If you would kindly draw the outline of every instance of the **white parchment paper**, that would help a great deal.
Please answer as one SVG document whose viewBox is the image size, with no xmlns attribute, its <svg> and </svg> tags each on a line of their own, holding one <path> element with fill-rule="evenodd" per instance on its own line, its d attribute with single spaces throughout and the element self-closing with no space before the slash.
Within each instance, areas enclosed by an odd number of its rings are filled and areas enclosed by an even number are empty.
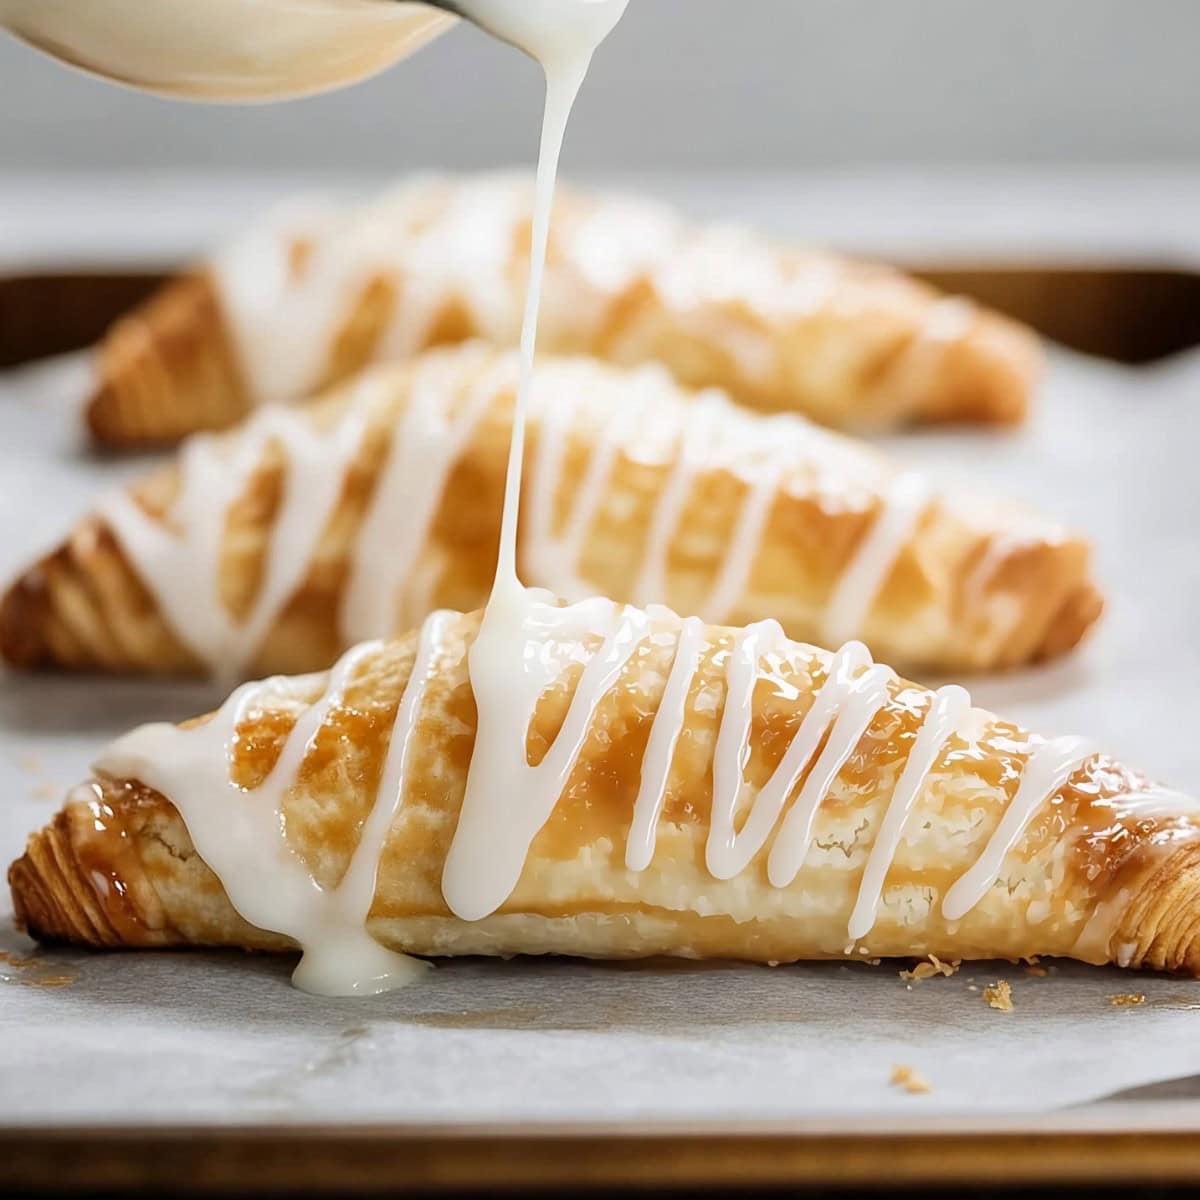
<svg viewBox="0 0 1200 1200">
<path fill-rule="evenodd" d="M 907 984 L 894 965 L 755 967 L 468 961 L 443 965 L 422 985 L 372 1001 L 319 1001 L 289 988 L 290 962 L 236 955 L 39 953 L 13 931 L 7 894 L 0 896 L 0 950 L 19 959 L 0 962 L 0 1123 L 341 1121 L 390 1120 L 413 1122 L 771 1119 L 841 1116 L 855 1129 L 858 1115 L 1039 1113 L 1090 1101 L 1118 1089 L 1200 1073 L 1200 984 L 1063 965 L 1038 978 L 1011 964 L 983 964 L 946 979 Z M 1200 744 L 1194 695 L 1200 675 L 1200 564 L 1194 538 L 1200 507 L 1200 357 L 1136 372 L 1058 354 L 1034 423 L 1020 434 L 924 434 L 894 439 L 892 449 L 943 477 L 1025 497 L 1093 535 L 1110 601 L 1103 627 L 1081 654 L 1049 668 L 974 682 L 976 700 L 1052 733 L 1080 732 L 1181 789 L 1200 789 Z M 0 860 L 9 861 L 50 814 L 105 740 L 141 720 L 188 716 L 217 699 L 208 687 L 5 675 L 0 676 Z M 62 534 L 99 488 L 147 465 L 87 457 L 70 411 L 82 387 L 83 364 L 69 361 L 0 378 L 0 574 L 8 576 Z M 930 1083 L 930 1093 L 915 1096 L 888 1085 L 897 1064 L 912 1066 Z M 994 1011 L 981 990 L 1002 977 L 1012 984 L 1014 1012 Z M 1117 1007 L 1111 996 L 1144 992 L 1144 1004 Z"/>
</svg>

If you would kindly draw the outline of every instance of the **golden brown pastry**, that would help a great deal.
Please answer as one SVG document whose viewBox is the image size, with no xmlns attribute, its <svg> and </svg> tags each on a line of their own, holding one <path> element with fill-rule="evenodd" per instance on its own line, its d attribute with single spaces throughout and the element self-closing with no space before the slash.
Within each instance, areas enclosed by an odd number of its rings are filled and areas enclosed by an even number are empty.
<svg viewBox="0 0 1200 1200">
<path fill-rule="evenodd" d="M 816 251 L 778 247 L 740 228 L 688 225 L 667 210 L 645 202 L 562 191 L 555 209 L 540 327 L 540 344 L 547 352 L 592 354 L 620 364 L 660 361 L 688 386 L 722 386 L 736 401 L 761 410 L 797 412 L 838 428 L 882 428 L 914 421 L 1016 422 L 1023 417 L 1039 369 L 1039 351 L 1029 330 L 884 268 Z M 98 349 L 98 381 L 86 414 L 95 437 L 118 446 L 163 442 L 193 431 L 226 428 L 260 404 L 306 397 L 378 360 L 407 358 L 425 347 L 479 337 L 507 346 L 517 342 L 528 262 L 532 189 L 519 178 L 486 176 L 461 180 L 431 179 L 405 186 L 364 212 L 293 214 L 274 220 L 176 281 L 114 327 Z"/>
<path fill-rule="evenodd" d="M 942 494 L 864 447 L 793 416 L 752 415 L 712 392 L 692 396 L 657 368 L 620 369 L 585 359 L 547 359 L 537 371 L 520 544 L 522 577 L 569 599 L 600 593 L 639 603 L 663 603 L 718 623 L 778 618 L 790 635 L 830 644 L 858 636 L 891 660 L 949 670 L 1003 667 L 1053 656 L 1074 647 L 1101 609 L 1085 541 L 1011 503 Z M 210 671 L 227 675 L 326 668 L 343 648 L 365 638 L 392 635 L 440 607 L 472 609 L 485 600 L 495 564 L 516 370 L 515 355 L 473 343 L 367 374 L 310 407 L 264 409 L 239 431 L 189 441 L 176 465 L 153 475 L 126 496 L 110 497 L 57 549 L 14 584 L 0 606 L 0 650 L 11 664 L 138 672 Z"/>
<path fill-rule="evenodd" d="M 1061 954 L 1092 962 L 1200 973 L 1200 807 L 1109 760 L 1075 737 L 1048 741 L 972 706 L 961 687 L 930 692 L 899 678 L 852 643 L 835 655 L 786 640 L 773 622 L 732 630 L 593 600 L 566 610 L 534 601 L 513 661 L 526 664 L 495 693 L 488 664 L 467 652 L 482 641 L 478 615 L 438 614 L 403 640 L 353 650 L 331 674 L 245 685 L 217 714 L 183 726 L 147 726 L 116 743 L 9 872 L 18 922 L 37 938 L 101 947 L 232 946 L 278 951 L 300 943 L 311 961 L 297 979 L 316 990 L 350 991 L 348 944 L 429 955 L 555 953 L 619 958 L 658 954 L 765 961 L 934 954 L 944 960 Z M 513 756 L 504 734 L 524 728 L 524 749 Z"/>
</svg>

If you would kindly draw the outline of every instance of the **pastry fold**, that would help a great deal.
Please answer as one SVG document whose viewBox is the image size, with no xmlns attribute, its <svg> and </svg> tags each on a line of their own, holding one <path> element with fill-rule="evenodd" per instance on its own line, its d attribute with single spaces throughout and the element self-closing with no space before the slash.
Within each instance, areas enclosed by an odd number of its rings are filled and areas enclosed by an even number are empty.
<svg viewBox="0 0 1200 1200">
<path fill-rule="evenodd" d="M 426 661 L 416 635 L 360 649 L 335 688 L 326 676 L 267 680 L 238 707 L 180 728 L 154 727 L 161 750 L 140 760 L 161 787 L 121 772 L 131 750 L 119 742 L 8 872 L 18 922 L 38 939 L 101 947 L 227 946 L 284 951 L 291 939 L 253 926 L 239 915 L 172 802 L 172 787 L 195 786 L 178 755 L 232 789 L 229 796 L 194 794 L 193 820 L 210 802 L 249 806 L 284 756 L 289 764 L 273 826 L 325 896 L 339 886 L 378 804 L 394 805 L 379 848 L 366 928 L 390 948 L 426 955 L 553 953 L 618 958 L 660 954 L 767 961 L 937 954 L 942 960 L 1057 955 L 1134 967 L 1200 972 L 1200 814 L 1194 801 L 1162 789 L 1069 738 L 1054 744 L 968 704 L 960 688 L 929 692 L 865 661 L 782 640 L 768 628 L 699 628 L 694 670 L 684 696 L 668 699 L 673 669 L 697 627 L 660 612 L 626 617 L 644 632 L 590 714 L 579 750 L 548 818 L 534 833 L 516 883 L 503 903 L 479 920 L 461 920 L 446 902 L 444 868 L 467 817 L 463 803 L 479 720 L 466 655 L 479 630 L 479 615 L 441 617 Z M 873 680 L 880 698 L 819 791 L 806 851 L 792 878 L 779 878 L 774 859 L 821 763 L 798 777 L 769 832 L 754 813 L 829 683 L 849 663 L 858 663 L 860 692 Z M 530 765 L 549 758 L 603 634 L 569 634 L 564 626 L 538 649 L 559 665 L 531 714 L 525 746 Z M 740 720 L 734 659 L 752 668 L 736 805 L 722 819 L 762 844 L 739 868 L 717 869 L 725 834 L 713 839 L 724 760 L 723 722 Z M 396 795 L 379 795 L 394 727 L 418 660 L 426 663 Z M 634 834 L 659 713 L 677 733 L 655 815 Z M 519 800 L 499 778 L 480 781 L 484 815 L 501 823 Z M 214 728 L 226 739 L 204 741 L 212 761 L 197 760 L 189 738 L 210 738 Z M 262 849 L 262 872 L 280 869 L 278 847 Z M 917 757 L 919 786 L 896 808 Z M 231 833 L 213 843 L 213 859 L 230 852 Z M 950 714 L 931 741 L 920 732 Z"/>
<path fill-rule="evenodd" d="M 892 427 L 914 421 L 1018 422 L 1024 415 L 1040 366 L 1039 349 L 1028 329 L 885 268 L 814 250 L 782 247 L 737 227 L 689 225 L 669 210 L 647 202 L 560 190 L 551 231 L 539 337 L 546 352 L 591 354 L 622 365 L 659 361 L 687 386 L 720 386 L 740 403 L 763 411 L 801 413 L 831 427 L 856 429 Z M 307 397 L 376 361 L 402 359 L 431 346 L 480 337 L 501 345 L 516 345 L 526 282 L 532 189 L 524 179 L 488 176 L 413 182 L 361 212 L 290 211 L 175 281 L 114 326 L 97 349 L 97 384 L 86 410 L 95 437 L 113 445 L 157 444 L 194 431 L 226 428 L 259 404 Z"/>
<path fill-rule="evenodd" d="M 539 364 L 530 423 L 519 552 L 523 579 L 572 600 L 598 594 L 636 603 L 662 603 L 718 623 L 777 618 L 791 636 L 829 645 L 857 636 L 890 661 L 944 670 L 994 669 L 1049 658 L 1075 646 L 1101 608 L 1084 540 L 1012 503 L 944 493 L 857 443 L 793 416 L 749 414 L 712 391 L 694 396 L 657 368 L 620 369 L 585 359 L 548 359 Z M 103 504 L 60 547 L 20 577 L 0 603 L 0 653 L 17 666 L 165 673 L 207 671 L 235 676 L 322 669 L 356 640 L 393 635 L 438 608 L 473 609 L 485 600 L 495 564 L 516 377 L 515 355 L 474 342 L 366 374 L 310 406 L 265 409 L 236 431 L 189 441 L 177 463 Z"/>
</svg>

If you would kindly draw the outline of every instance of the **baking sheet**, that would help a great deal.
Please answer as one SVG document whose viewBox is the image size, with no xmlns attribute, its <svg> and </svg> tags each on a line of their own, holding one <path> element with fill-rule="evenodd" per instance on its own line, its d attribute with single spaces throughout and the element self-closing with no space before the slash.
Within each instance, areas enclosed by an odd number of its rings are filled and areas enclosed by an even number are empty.
<svg viewBox="0 0 1200 1200">
<path fill-rule="evenodd" d="M 1200 984 L 1060 964 L 1039 978 L 1012 964 L 985 964 L 944 979 L 909 984 L 894 965 L 748 966 L 469 961 L 442 965 L 425 984 L 370 1001 L 320 1001 L 288 987 L 289 962 L 231 954 L 92 955 L 35 951 L 14 931 L 6 895 L 0 903 L 0 999 L 0 1125 L 90 1123 L 411 1123 L 787 1120 L 842 1116 L 856 1130 L 859 1116 L 1034 1114 L 1085 1103 L 1119 1089 L 1200 1073 Z M 1200 497 L 1200 355 L 1137 373 L 1057 353 L 1036 420 L 1018 435 L 929 433 L 894 439 L 893 450 L 947 478 L 1023 495 L 1094 535 L 1111 602 L 1103 627 L 1081 654 L 1053 667 L 974 682 L 976 700 L 1052 733 L 1084 732 L 1145 770 L 1183 788 L 1200 788 L 1200 738 L 1195 737 L 1193 691 L 1200 667 L 1200 572 L 1193 538 Z M 16 856 L 28 831 L 44 822 L 105 740 L 136 722 L 196 713 L 217 698 L 210 687 L 1 675 L 0 685 L 0 860 Z M 87 367 L 71 359 L 0 378 L 0 574 L 6 576 L 59 537 L 94 494 L 148 463 L 88 458 L 72 418 Z M 913 1066 L 932 1087 L 918 1096 L 888 1085 L 895 1065 Z M 1012 983 L 1014 1012 L 988 1008 L 981 990 L 1001 977 Z M 1197 1107 L 1185 1099 L 1169 1109 L 1181 1124 L 1197 1120 Z M 1143 992 L 1144 1004 L 1114 1007 L 1112 996 Z"/>
</svg>

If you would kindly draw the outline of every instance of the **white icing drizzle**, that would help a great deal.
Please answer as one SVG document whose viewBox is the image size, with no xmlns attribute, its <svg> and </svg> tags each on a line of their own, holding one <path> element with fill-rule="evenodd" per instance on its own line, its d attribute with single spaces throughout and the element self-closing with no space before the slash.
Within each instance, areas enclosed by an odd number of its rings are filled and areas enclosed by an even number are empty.
<svg viewBox="0 0 1200 1200">
<path fill-rule="evenodd" d="M 824 746 L 811 769 L 794 804 L 784 819 L 768 857 L 768 878 L 775 887 L 787 887 L 799 871 L 810 848 L 816 816 L 842 768 L 888 697 L 889 686 L 895 677 L 889 668 L 872 664 L 869 655 L 860 643 L 851 643 L 834 658 L 837 669 L 826 686 L 832 693 L 828 700 L 831 722 Z M 801 744 L 806 754 L 815 751 L 821 733 L 813 727 L 811 735 L 812 751 L 807 744 Z M 854 678 L 846 668 L 861 657 L 865 669 Z"/>
<path fill-rule="evenodd" d="M 266 409 L 251 420 L 235 441 L 203 435 L 189 440 L 182 452 L 179 489 L 165 527 L 123 491 L 103 498 L 98 509 L 150 588 L 175 633 L 214 675 L 238 678 L 302 580 L 341 491 L 344 474 L 360 443 L 366 415 L 356 410 L 329 435 L 323 435 L 281 410 Z M 283 493 L 272 529 L 261 583 L 248 615 L 235 621 L 217 593 L 228 514 L 250 478 L 262 465 L 267 447 L 277 443 L 286 459 Z"/>
<path fill-rule="evenodd" d="M 1040 743 L 1031 753 L 1025 764 L 1017 791 L 980 856 L 972 866 L 948 891 L 943 899 L 942 912 L 947 920 L 959 920 L 981 901 L 998 877 L 1005 857 L 1019 842 L 1029 824 L 1048 798 L 1054 796 L 1081 765 L 1095 754 L 1095 749 L 1084 738 L 1065 737 Z"/>
<path fill-rule="evenodd" d="M 506 276 L 515 229 L 526 207 L 527 187 L 513 178 L 497 174 L 468 189 L 425 179 L 395 190 L 366 211 L 338 219 L 327 208 L 289 209 L 219 254 L 210 266 L 236 345 L 248 392 L 254 403 L 283 403 L 310 394 L 327 372 L 341 325 L 374 280 L 401 280 L 373 353 L 379 361 L 406 358 L 429 342 L 437 315 L 452 301 L 464 306 L 478 334 L 498 344 L 513 344 L 517 331 L 512 286 Z M 292 245 L 307 242 L 308 256 L 300 273 L 291 269 Z"/>
<path fill-rule="evenodd" d="M 1200 800 L 1179 791 L 1156 784 L 1148 784 L 1142 791 L 1121 797 L 1121 809 L 1124 814 L 1140 817 L 1150 817 L 1168 815 L 1194 814 L 1200 811 Z"/>
<path fill-rule="evenodd" d="M 470 673 L 479 715 L 477 736 L 459 822 L 444 868 L 442 886 L 447 905 L 463 920 L 480 920 L 500 907 L 515 888 L 533 839 L 548 820 L 577 761 L 603 696 L 612 688 L 647 628 L 648 617 L 638 609 L 622 609 L 599 597 L 561 610 L 525 591 L 500 596 L 500 607 L 490 606 L 470 654 Z M 526 740 L 531 715 L 542 693 L 559 677 L 563 665 L 553 648 L 597 633 L 605 639 L 585 668 L 556 741 L 539 764 L 531 767 L 526 760 Z M 494 629 L 508 631 L 519 622 L 520 635 L 516 643 L 496 641 Z"/>
<path fill-rule="evenodd" d="M 342 603 L 341 630 L 347 642 L 388 635 L 403 626 L 398 607 L 441 501 L 448 477 L 478 425 L 493 404 L 498 388 L 512 380 L 512 359 L 503 358 L 475 384 L 461 412 L 452 420 L 448 408 L 453 395 L 453 377 L 465 365 L 461 354 L 432 356 L 422 362 L 412 382 L 409 402 L 378 480 L 354 548 L 351 572 Z M 482 346 L 467 348 L 468 359 L 487 355 Z"/>
<path fill-rule="evenodd" d="M 630 870 L 642 872 L 651 864 L 655 848 L 657 828 L 665 798 L 671 764 L 686 717 L 686 708 L 692 682 L 698 669 L 704 646 L 704 624 L 699 618 L 689 617 L 682 622 L 673 663 L 649 736 L 626 849 L 626 865 Z"/>
<path fill-rule="evenodd" d="M 859 545 L 850 563 L 839 579 L 827 605 L 821 638 L 828 644 L 839 644 L 862 629 L 872 604 L 905 545 L 909 542 L 930 500 L 929 488 L 921 477 L 911 473 L 905 473 L 896 478 L 882 497 L 881 509 Z"/>
<path fill-rule="evenodd" d="M 478 920 L 501 908 L 516 886 L 533 843 L 565 791 L 601 705 L 642 643 L 666 631 L 678 637 L 675 653 L 648 739 L 624 857 L 629 871 L 644 872 L 652 863 L 672 762 L 687 718 L 688 702 L 706 644 L 703 624 L 695 617 L 681 621 L 662 607 L 644 612 L 596 598 L 562 609 L 537 592 L 501 595 L 500 620 L 522 622 L 518 655 L 480 637 L 471 650 L 471 677 L 481 718 L 465 801 L 443 875 L 443 890 L 449 907 L 464 920 Z M 704 861 L 714 878 L 728 881 L 743 872 L 775 837 L 767 857 L 767 878 L 774 888 L 789 888 L 806 862 L 820 809 L 834 792 L 840 772 L 889 700 L 897 678 L 888 667 L 875 664 L 863 644 L 850 642 L 829 659 L 826 678 L 774 771 L 742 812 L 756 687 L 762 661 L 790 646 L 777 623 L 768 620 L 735 632 L 727 657 L 725 697 L 713 759 L 713 794 Z M 930 778 L 972 709 L 966 690 L 950 685 L 935 692 L 880 820 L 847 927 L 852 942 L 866 937 L 875 924 L 886 878 L 901 843 L 904 828 Z M 1078 738 L 1036 743 L 1026 762 L 1018 791 L 977 861 L 946 894 L 946 918 L 958 920 L 983 899 L 1036 812 L 1094 752 Z M 601 646 L 587 662 L 556 740 L 537 766 L 527 764 L 525 749 L 529 725 L 541 696 L 558 681 L 580 637 L 602 637 Z M 494 723 L 485 737 L 484 718 Z"/>
<path fill-rule="evenodd" d="M 324 694 L 299 717 L 268 776 L 256 788 L 242 789 L 228 777 L 238 726 L 273 694 L 290 685 L 285 679 L 242 685 L 207 723 L 187 729 L 165 724 L 144 726 L 114 743 L 96 764 L 96 770 L 117 778 L 133 777 L 168 796 L 184 821 L 197 852 L 220 879 L 233 906 L 251 924 L 292 938 L 304 951 L 293 981 L 307 991 L 328 995 L 371 995 L 415 978 L 427 965 L 385 949 L 368 934 L 366 922 L 375 890 L 377 868 L 389 828 L 403 799 L 406 762 L 426 686 L 434 671 L 447 614 L 433 614 L 422 629 L 412 673 L 398 709 L 376 799 L 343 879 L 333 889 L 322 888 L 288 845 L 282 807 L 322 727 L 339 707 L 363 663 L 380 652 L 379 643 L 367 643 L 346 654 L 330 673 Z"/>
<path fill-rule="evenodd" d="M 725 621 L 739 598 L 743 595 L 787 466 L 782 455 L 769 455 L 749 480 L 749 488 L 711 593 L 705 604 L 705 614 L 712 622 L 719 623 Z"/>
<path fill-rule="evenodd" d="M 602 427 L 599 443 L 592 455 L 561 535 L 554 534 L 552 527 L 570 433 L 576 414 L 580 394 L 565 377 L 561 393 L 553 396 L 543 394 L 535 381 L 532 406 L 542 417 L 532 483 L 525 563 L 535 584 L 569 600 L 582 599 L 596 591 L 578 574 L 584 543 L 596 517 L 622 446 L 627 444 L 642 409 L 638 395 L 646 390 L 647 372 L 639 372 L 629 377 L 631 393 L 613 404 Z M 588 370 L 578 372 L 578 389 L 589 387 Z"/>
<path fill-rule="evenodd" d="M 725 462 L 743 473 L 747 487 L 714 584 L 697 611 L 709 624 L 727 622 L 745 593 L 777 498 L 789 475 L 804 465 L 815 470 L 855 457 L 844 442 L 795 415 L 760 418 L 738 410 L 723 393 L 709 388 L 683 408 L 661 368 L 644 368 L 630 376 L 626 395 L 612 397 L 600 438 L 561 535 L 553 533 L 556 497 L 580 397 L 565 378 L 553 395 L 534 391 L 532 409 L 543 421 L 530 496 L 527 563 L 534 583 L 568 599 L 583 598 L 596 590 L 579 572 L 582 550 L 618 456 L 650 403 L 679 431 L 670 470 L 651 510 L 647 540 L 630 594 L 640 606 L 669 600 L 666 567 L 680 521 L 701 471 Z M 879 510 L 834 587 L 826 606 L 825 626 L 835 644 L 862 630 L 877 595 L 931 500 L 930 488 L 920 477 L 904 473 L 880 490 Z M 737 452 L 729 454 L 713 444 L 716 436 L 733 440 Z"/>
<path fill-rule="evenodd" d="M 1023 536 L 1015 534 L 1000 534 L 990 538 L 979 560 L 967 576 L 963 588 L 963 595 L 967 604 L 973 609 L 980 607 L 986 600 L 988 591 L 1001 567 L 1025 544 L 1026 540 Z"/>
<path fill-rule="evenodd" d="M 262 226 L 251 230 L 215 257 L 210 266 L 247 390 L 256 403 L 290 400 L 316 385 L 329 360 L 331 334 L 349 298 L 336 277 L 329 277 L 334 264 L 332 237 L 339 225 L 332 211 L 317 200 L 308 206 L 290 205 L 280 210 Z M 292 247 L 301 243 L 311 245 L 310 259 L 299 280 L 293 270 Z M 312 280 L 321 280 L 321 286 L 312 286 Z"/>
<path fill-rule="evenodd" d="M 375 893 L 379 865 L 390 830 L 403 799 L 407 765 L 421 705 L 428 682 L 435 670 L 438 647 L 449 613 L 434 613 L 422 626 L 411 674 L 398 707 L 374 804 L 361 832 L 360 839 L 345 875 L 337 890 L 337 896 L 346 898 L 342 907 L 348 920 L 353 918 L 364 927 Z M 329 938 L 306 951 L 307 968 L 302 960 L 296 979 L 306 990 L 327 992 L 337 985 L 339 974 L 343 973 L 342 948 L 335 939 Z"/>
<path fill-rule="evenodd" d="M 163 521 L 153 517 L 125 492 L 105 496 L 97 507 L 176 634 L 214 675 L 236 678 L 244 674 L 268 632 L 306 575 L 315 551 L 343 493 L 350 466 L 359 451 L 374 407 L 388 398 L 387 378 L 366 374 L 357 386 L 346 414 L 327 432 L 317 431 L 302 414 L 270 407 L 255 415 L 233 439 L 204 435 L 188 440 L 180 457 L 180 488 Z M 339 615 L 345 643 L 391 635 L 401 626 L 401 602 L 440 502 L 450 473 L 482 417 L 517 374 L 514 359 L 504 355 L 482 373 L 453 419 L 454 379 L 494 357 L 482 343 L 427 357 L 415 370 L 408 404 L 380 473 L 354 546 Z M 285 480 L 256 597 L 248 615 L 235 621 L 217 592 L 228 515 L 262 466 L 268 445 L 277 442 L 285 457 Z M 429 612 L 429 604 L 417 605 L 419 620 Z"/>
<path fill-rule="evenodd" d="M 710 390 L 696 396 L 690 420 L 683 427 L 668 477 L 651 517 L 647 543 L 639 573 L 633 587 L 633 601 L 642 606 L 667 600 L 667 564 L 670 546 L 698 473 L 707 459 L 709 443 L 720 414 L 727 407 L 722 393 Z"/>
<path fill-rule="evenodd" d="M 966 689 L 949 684 L 933 693 L 929 708 L 873 842 L 848 927 L 849 938 L 856 940 L 866 936 L 874 925 L 887 872 L 900 844 L 905 824 L 916 802 L 925 779 L 932 769 L 950 737 L 959 729 L 970 710 L 971 702 Z"/>
</svg>

